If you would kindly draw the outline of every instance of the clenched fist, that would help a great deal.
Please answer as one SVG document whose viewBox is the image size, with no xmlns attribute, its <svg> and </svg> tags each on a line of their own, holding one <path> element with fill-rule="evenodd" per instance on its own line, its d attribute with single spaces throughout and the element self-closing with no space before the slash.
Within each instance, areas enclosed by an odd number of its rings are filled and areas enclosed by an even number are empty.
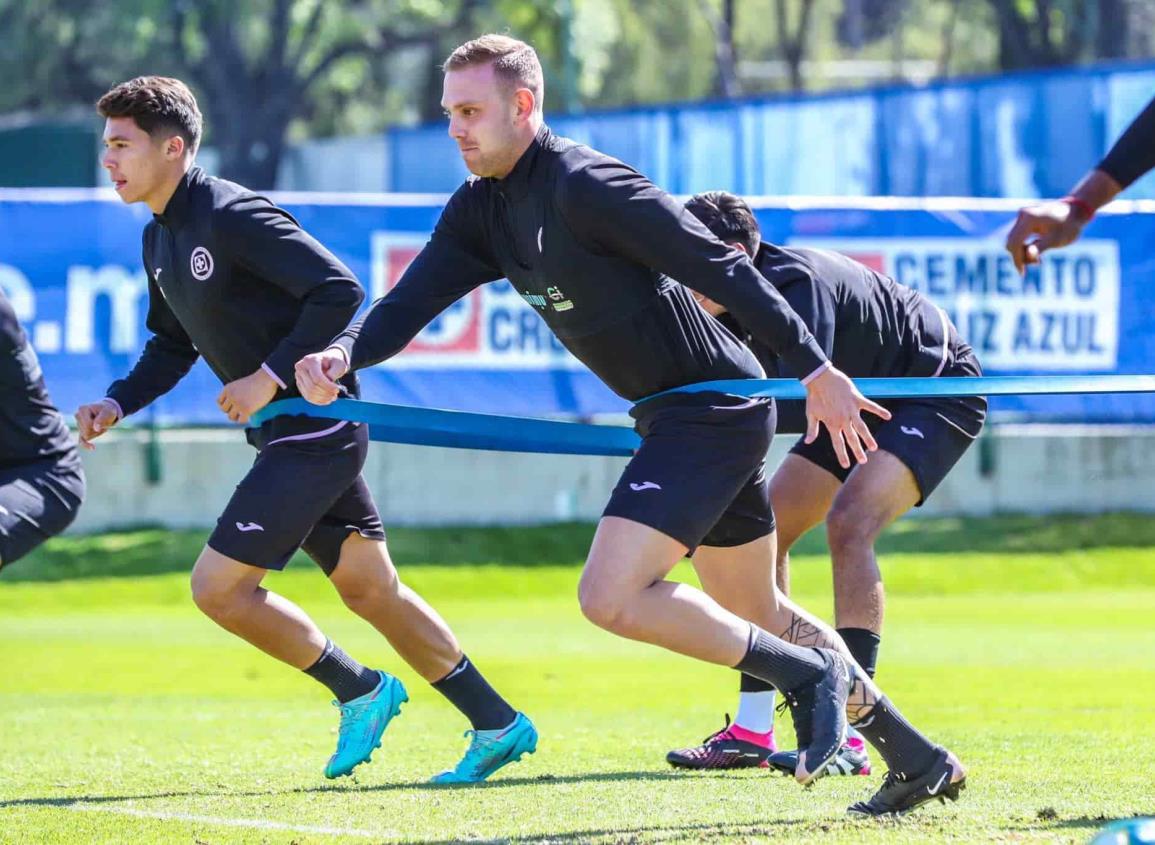
<svg viewBox="0 0 1155 845">
<path fill-rule="evenodd" d="M 99 401 L 83 405 L 76 411 L 75 416 L 79 432 L 79 440 L 82 447 L 91 450 L 95 448 L 92 441 L 103 434 L 120 420 L 121 413 L 118 404 L 108 397 Z"/>
</svg>

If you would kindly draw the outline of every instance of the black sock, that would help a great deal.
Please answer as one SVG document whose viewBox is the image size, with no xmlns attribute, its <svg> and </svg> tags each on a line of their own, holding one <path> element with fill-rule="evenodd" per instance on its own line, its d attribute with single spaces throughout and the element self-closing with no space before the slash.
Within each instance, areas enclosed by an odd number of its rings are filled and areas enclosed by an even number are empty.
<svg viewBox="0 0 1155 845">
<path fill-rule="evenodd" d="M 890 703 L 884 696 L 876 703 L 867 717 L 853 726 L 870 742 L 887 764 L 889 771 L 902 777 L 921 774 L 930 767 L 938 753 L 938 748 L 909 723 Z"/>
<path fill-rule="evenodd" d="M 775 691 L 774 685 L 744 672 L 740 674 L 740 693 Z"/>
<path fill-rule="evenodd" d="M 380 675 L 375 671 L 360 664 L 328 639 L 325 648 L 316 662 L 303 671 L 327 687 L 339 702 L 344 703 L 372 692 L 381 682 Z"/>
<path fill-rule="evenodd" d="M 733 668 L 767 682 L 779 689 L 789 691 L 813 682 L 825 671 L 825 665 L 817 650 L 792 644 L 771 635 L 752 623 L 746 656 Z"/>
<path fill-rule="evenodd" d="M 517 716 L 516 712 L 490 685 L 467 657 L 463 655 L 459 663 L 446 676 L 431 685 L 444 696 L 467 717 L 475 730 L 497 730 L 509 726 Z"/>
<path fill-rule="evenodd" d="M 837 632 L 844 641 L 855 660 L 866 672 L 872 679 L 875 675 L 878 653 L 880 645 L 880 635 L 864 628 L 838 628 Z"/>
</svg>

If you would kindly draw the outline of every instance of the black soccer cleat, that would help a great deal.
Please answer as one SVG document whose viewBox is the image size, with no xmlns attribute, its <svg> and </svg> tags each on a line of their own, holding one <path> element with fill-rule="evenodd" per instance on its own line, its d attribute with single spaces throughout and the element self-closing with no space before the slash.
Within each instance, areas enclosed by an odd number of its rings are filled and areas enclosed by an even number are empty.
<svg viewBox="0 0 1155 845">
<path fill-rule="evenodd" d="M 669 751 L 666 757 L 668 763 L 677 768 L 701 770 L 708 769 L 733 769 L 767 767 L 769 758 L 775 751 L 773 744 L 767 747 L 736 738 L 730 731 L 731 723 L 727 713 L 725 727 L 706 738 L 697 746 Z"/>
<path fill-rule="evenodd" d="M 849 738 L 825 767 L 824 776 L 867 776 L 871 774 L 870 758 L 861 739 Z M 798 750 L 787 750 L 771 754 L 768 760 L 769 767 L 788 775 L 793 776 L 797 768 L 798 758 Z"/>
<path fill-rule="evenodd" d="M 957 800 L 966 783 L 966 772 L 956 757 L 945 749 L 940 748 L 939 752 L 931 766 L 923 773 L 911 776 L 888 772 L 881 787 L 869 800 L 858 802 L 848 808 L 848 814 L 861 817 L 895 817 L 905 815 L 924 803 L 937 799 L 941 802 Z"/>
<path fill-rule="evenodd" d="M 794 772 L 795 779 L 802 785 L 808 785 L 825 773 L 828 765 L 846 739 L 847 727 L 845 708 L 854 677 L 854 670 L 840 654 L 828 649 L 816 648 L 826 666 L 824 673 L 812 684 L 783 692 L 784 704 L 790 708 L 799 748 L 797 767 Z"/>
</svg>

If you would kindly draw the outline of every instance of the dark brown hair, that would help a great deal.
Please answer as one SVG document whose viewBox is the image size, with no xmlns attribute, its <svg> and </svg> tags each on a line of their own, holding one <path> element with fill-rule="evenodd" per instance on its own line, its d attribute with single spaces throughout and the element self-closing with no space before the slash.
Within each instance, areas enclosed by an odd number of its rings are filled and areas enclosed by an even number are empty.
<svg viewBox="0 0 1155 845">
<path fill-rule="evenodd" d="M 199 145 L 202 131 L 202 118 L 195 97 L 185 83 L 177 79 L 157 76 L 141 76 L 122 83 L 114 87 L 100 98 L 96 106 L 100 116 L 107 118 L 129 117 L 154 140 L 161 136 L 181 135 L 190 153 L 195 153 Z"/>
<path fill-rule="evenodd" d="M 684 206 L 713 233 L 718 239 L 728 243 L 739 243 L 745 247 L 753 258 L 761 241 L 760 227 L 751 208 L 741 197 L 725 191 L 712 191 L 692 196 Z"/>
<path fill-rule="evenodd" d="M 497 34 L 487 34 L 463 44 L 455 49 L 442 65 L 444 73 L 491 63 L 498 77 L 514 89 L 525 88 L 533 93 L 535 100 L 535 110 L 541 112 L 544 93 L 543 71 L 537 54 L 533 47 L 524 42 L 508 36 Z"/>
</svg>

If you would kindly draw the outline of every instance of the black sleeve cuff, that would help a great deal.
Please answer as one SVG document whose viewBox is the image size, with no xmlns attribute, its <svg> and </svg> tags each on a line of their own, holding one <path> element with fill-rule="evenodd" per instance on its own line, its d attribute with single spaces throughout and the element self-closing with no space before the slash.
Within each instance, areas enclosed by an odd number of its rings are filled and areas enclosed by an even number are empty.
<svg viewBox="0 0 1155 845">
<path fill-rule="evenodd" d="M 794 376 L 800 380 L 807 380 L 818 371 L 825 368 L 829 363 L 828 359 L 815 338 L 811 335 L 807 334 L 806 340 L 796 346 L 782 353 L 780 357 Z"/>
</svg>

